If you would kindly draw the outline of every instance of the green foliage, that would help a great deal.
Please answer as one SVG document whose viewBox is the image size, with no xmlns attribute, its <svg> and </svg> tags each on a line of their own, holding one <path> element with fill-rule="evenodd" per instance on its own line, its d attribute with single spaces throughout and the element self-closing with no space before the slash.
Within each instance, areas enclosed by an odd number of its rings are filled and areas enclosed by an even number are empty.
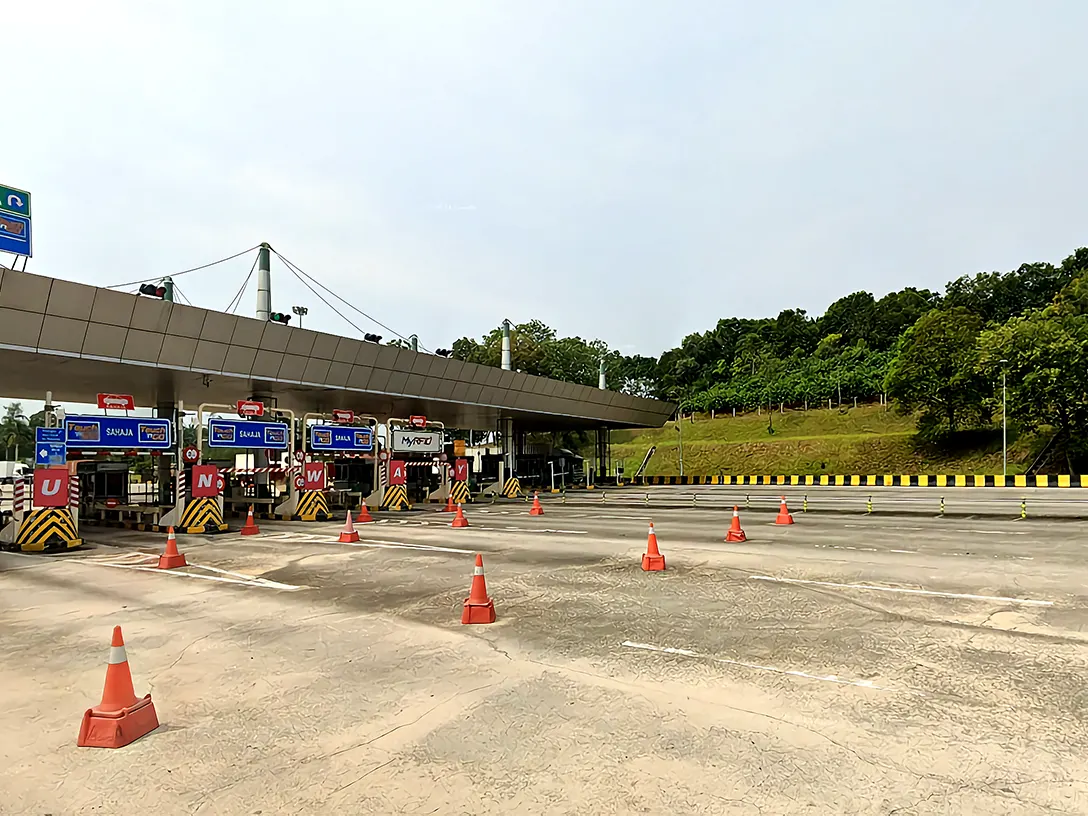
<svg viewBox="0 0 1088 816">
<path fill-rule="evenodd" d="M 977 426 L 987 419 L 984 402 L 992 391 L 992 381 L 978 373 L 978 340 L 983 321 L 964 307 L 934 310 L 924 315 L 904 333 L 886 379 L 886 390 L 904 410 L 912 412 L 920 409 L 919 429 L 926 438 L 935 439 L 957 430 L 964 424 Z"/>
<path fill-rule="evenodd" d="M 35 434 L 34 429 L 44 424 L 41 416 L 26 417 L 23 412 L 23 408 L 21 402 L 12 402 L 7 405 L 3 416 L 0 420 L 0 445 L 3 449 L 5 457 L 10 460 L 26 460 L 34 455 Z"/>
</svg>

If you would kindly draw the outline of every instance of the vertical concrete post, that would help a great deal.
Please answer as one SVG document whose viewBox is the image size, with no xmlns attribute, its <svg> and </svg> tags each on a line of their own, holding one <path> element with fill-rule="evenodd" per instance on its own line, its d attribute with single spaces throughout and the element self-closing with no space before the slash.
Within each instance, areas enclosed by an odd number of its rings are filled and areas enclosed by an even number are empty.
<svg viewBox="0 0 1088 816">
<path fill-rule="evenodd" d="M 599 370 L 599 375 L 598 388 L 601 390 L 607 390 L 606 379 L 606 363 L 605 358 L 602 357 L 600 361 Z"/>
<path fill-rule="evenodd" d="M 156 503 L 161 507 L 173 507 L 176 503 L 174 498 L 175 488 L 175 481 L 171 473 L 171 458 L 161 454 L 157 459 L 156 469 L 157 473 L 158 491 Z M 173 402 L 160 402 L 156 407 L 156 416 L 170 419 L 173 426 L 180 430 L 176 407 Z M 179 456 L 178 466 L 182 466 Z"/>
<path fill-rule="evenodd" d="M 259 248 L 258 265 L 256 319 L 264 321 L 270 320 L 271 307 L 270 244 L 262 242 Z"/>
<path fill-rule="evenodd" d="M 512 370 L 512 364 L 511 341 L 510 333 L 511 327 L 510 321 L 504 319 L 502 326 L 501 366 L 502 370 Z"/>
</svg>

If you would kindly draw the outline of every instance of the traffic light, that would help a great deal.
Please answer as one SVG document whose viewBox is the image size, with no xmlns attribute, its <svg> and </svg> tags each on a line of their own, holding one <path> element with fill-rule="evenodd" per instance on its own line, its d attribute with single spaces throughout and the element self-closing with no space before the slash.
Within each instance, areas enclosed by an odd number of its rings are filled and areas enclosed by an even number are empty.
<svg viewBox="0 0 1088 816">
<path fill-rule="evenodd" d="M 139 287 L 139 294 L 160 298 L 164 297 L 166 293 L 166 287 L 149 283 L 148 284 L 144 284 Z"/>
<path fill-rule="evenodd" d="M 291 319 L 291 315 L 277 312 L 270 314 L 269 319 L 270 321 L 280 323 L 284 325 L 287 325 Z"/>
<path fill-rule="evenodd" d="M 364 340 L 369 342 L 378 343 L 382 340 L 382 336 L 371 333 L 364 333 Z"/>
<path fill-rule="evenodd" d="M 435 353 L 438 356 L 444 357 L 448 357 L 451 353 L 451 349 L 437 349 Z"/>
</svg>

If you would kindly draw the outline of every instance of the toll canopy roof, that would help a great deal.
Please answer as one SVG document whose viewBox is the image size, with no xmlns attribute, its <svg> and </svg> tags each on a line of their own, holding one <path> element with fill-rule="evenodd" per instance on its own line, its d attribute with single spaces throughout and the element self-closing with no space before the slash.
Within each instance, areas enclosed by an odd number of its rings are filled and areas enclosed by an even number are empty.
<svg viewBox="0 0 1088 816">
<path fill-rule="evenodd" d="M 42 399 L 49 390 L 56 401 L 94 403 L 98 392 L 133 394 L 137 405 L 154 406 L 183 400 L 188 409 L 200 403 L 232 404 L 253 395 L 295 412 L 347 409 L 380 418 L 422 415 L 455 428 L 492 429 L 503 416 L 513 418 L 525 430 L 548 430 L 662 426 L 675 409 L 672 404 L 366 342 L 6 269 L 0 269 L 0 393 L 9 398 Z"/>
</svg>

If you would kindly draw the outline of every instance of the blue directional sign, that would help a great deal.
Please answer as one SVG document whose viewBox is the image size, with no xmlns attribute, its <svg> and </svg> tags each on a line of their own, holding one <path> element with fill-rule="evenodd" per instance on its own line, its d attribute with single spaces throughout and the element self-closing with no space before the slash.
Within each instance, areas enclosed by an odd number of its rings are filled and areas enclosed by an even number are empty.
<svg viewBox="0 0 1088 816">
<path fill-rule="evenodd" d="M 50 443 L 36 443 L 35 465 L 39 467 L 54 467 L 65 466 L 67 459 L 67 447 L 62 443 Z"/>
<path fill-rule="evenodd" d="M 167 418 L 85 416 L 69 416 L 66 420 L 66 433 L 65 440 L 67 447 L 79 449 L 168 450 L 173 447 L 173 428 L 171 420 Z"/>
<path fill-rule="evenodd" d="M 288 426 L 284 423 L 211 418 L 208 425 L 208 444 L 210 448 L 262 448 L 274 450 L 288 450 Z"/>
<path fill-rule="evenodd" d="M 310 449 L 316 451 L 363 452 L 372 451 L 374 446 L 372 429 L 366 427 L 350 426 L 314 425 L 310 427 Z"/>
<path fill-rule="evenodd" d="M 36 443 L 64 443 L 66 436 L 66 429 L 58 427 L 56 428 L 36 427 Z"/>
<path fill-rule="evenodd" d="M 0 251 L 30 257 L 32 253 L 30 196 L 28 192 L 0 185 Z"/>
<path fill-rule="evenodd" d="M 65 442 L 65 436 L 66 432 L 64 428 L 53 428 L 37 427 L 35 435 L 36 440 L 35 455 L 35 465 L 39 467 L 55 467 L 65 465 L 67 458 L 67 450 Z"/>
</svg>

